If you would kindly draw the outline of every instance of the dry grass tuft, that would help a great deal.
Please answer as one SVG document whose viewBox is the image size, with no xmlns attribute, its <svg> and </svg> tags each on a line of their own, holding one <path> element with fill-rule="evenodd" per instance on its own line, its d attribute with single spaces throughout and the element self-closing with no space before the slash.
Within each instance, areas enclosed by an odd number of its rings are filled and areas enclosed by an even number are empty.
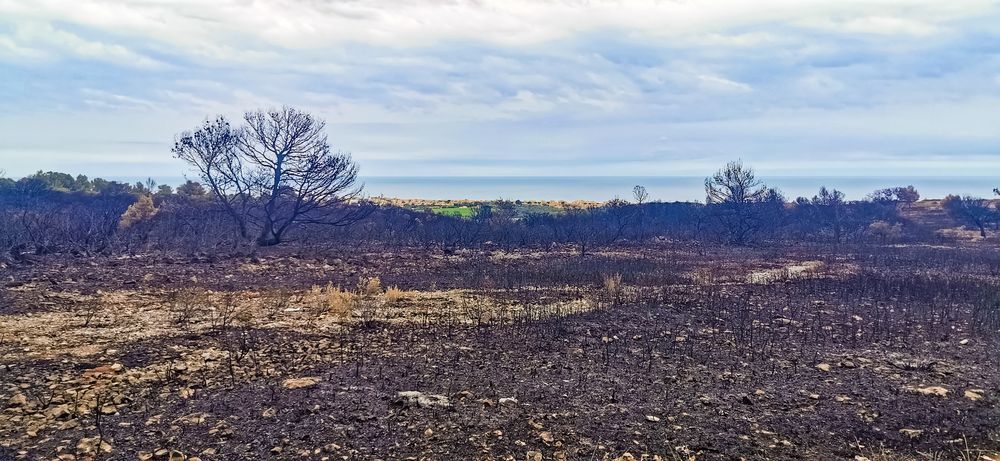
<svg viewBox="0 0 1000 461">
<path fill-rule="evenodd" d="M 407 292 L 398 288 L 399 287 L 391 286 L 386 289 L 384 294 L 385 300 L 387 305 L 395 305 L 401 300 L 407 298 Z"/>
<path fill-rule="evenodd" d="M 611 275 L 605 275 L 603 278 L 603 285 L 604 295 L 615 304 L 616 304 L 620 301 L 623 290 L 623 277 L 619 272 Z"/>
<path fill-rule="evenodd" d="M 709 268 L 699 267 L 694 270 L 690 275 L 691 280 L 693 284 L 698 285 L 705 286 L 714 284 L 716 282 L 716 278 L 713 272 Z"/>
<path fill-rule="evenodd" d="M 376 296 L 382 292 L 381 282 L 378 276 L 365 279 L 363 278 L 359 280 L 357 291 L 359 295 L 366 296 Z"/>
<path fill-rule="evenodd" d="M 343 318 L 351 313 L 354 302 L 354 295 L 348 291 L 342 290 L 339 286 L 335 287 L 330 282 L 322 292 L 325 303 L 325 310 L 330 313 Z"/>
</svg>

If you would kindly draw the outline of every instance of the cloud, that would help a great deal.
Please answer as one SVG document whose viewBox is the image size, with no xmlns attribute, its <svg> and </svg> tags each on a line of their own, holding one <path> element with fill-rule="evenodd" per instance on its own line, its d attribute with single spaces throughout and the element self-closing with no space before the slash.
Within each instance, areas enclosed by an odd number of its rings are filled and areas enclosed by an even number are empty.
<svg viewBox="0 0 1000 461">
<path fill-rule="evenodd" d="M 719 31 L 762 24 L 794 23 L 806 27 L 881 34 L 924 35 L 936 32 L 941 23 L 974 16 L 996 7 L 991 1 L 975 0 L 952 4 L 931 0 L 916 0 L 903 3 L 883 0 L 863 4 L 814 0 L 767 0 L 756 2 L 733 0 L 710 0 L 694 2 L 643 0 L 596 2 L 517 0 L 491 1 L 440 1 L 364 0 L 341 2 L 306 0 L 277 0 L 265 2 L 246 2 L 237 0 L 152 2 L 132 0 L 76 0 L 70 9 L 60 0 L 0 1 L 0 13 L 15 20 L 53 20 L 128 35 L 137 35 L 215 57 L 236 54 L 270 45 L 286 49 L 320 49 L 347 43 L 395 47 L 420 47 L 442 42 L 469 39 L 498 45 L 525 46 L 567 39 L 580 34 L 603 30 L 622 30 L 633 36 L 676 38 L 702 35 L 710 44 L 744 46 L 776 39 L 762 32 L 727 35 Z"/>
<path fill-rule="evenodd" d="M 134 52 L 123 45 L 86 39 L 65 30 L 57 28 L 51 24 L 42 22 L 17 23 L 12 34 L 0 37 L 0 47 L 10 51 L 17 57 L 33 59 L 53 58 L 60 55 L 75 58 L 102 61 L 129 67 L 152 69 L 161 68 L 163 64 L 153 59 Z"/>
<path fill-rule="evenodd" d="M 894 17 L 877 17 L 868 17 L 849 20 L 842 24 L 843 31 L 854 33 L 861 33 L 887 35 L 902 35 L 925 36 L 932 35 L 940 32 L 941 28 L 934 24 L 926 22 Z"/>
<path fill-rule="evenodd" d="M 137 107 L 143 109 L 156 109 L 156 104 L 144 99 L 87 88 L 80 90 L 84 103 L 92 107 L 99 109 L 117 109 Z"/>
<path fill-rule="evenodd" d="M 40 50 L 25 46 L 15 41 L 12 37 L 4 36 L 0 36 L 0 56 L 5 56 L 10 59 L 36 61 L 48 56 Z"/>
<path fill-rule="evenodd" d="M 353 151 L 367 174 L 464 174 L 548 173 L 556 163 L 564 174 L 638 174 L 696 171 L 735 157 L 785 170 L 808 172 L 820 164 L 809 156 L 831 159 L 860 151 L 873 158 L 913 158 L 913 165 L 941 164 L 960 155 L 1000 155 L 1000 139 L 985 126 L 998 115 L 983 103 L 994 100 L 1000 74 L 1000 6 L 990 1 L 941 2 L 936 0 L 841 2 L 813 0 L 740 0 L 579 2 L 575 1 L 297 0 L 138 1 L 122 0 L 32 1 L 0 0 L 0 108 L 0 132 L 7 125 L 3 157 L 16 148 L 98 158 L 126 144 L 132 164 L 170 165 L 166 146 L 175 134 L 216 113 L 238 118 L 243 110 L 289 103 L 325 116 L 337 148 Z M 44 129 L 65 130 L 80 136 L 29 137 L 18 134 Z M 839 168 L 853 172 L 865 161 L 853 157 Z M 17 163 L 31 171 L 38 156 Z M 123 135 L 122 125 L 141 136 Z"/>
<path fill-rule="evenodd" d="M 751 86 L 744 83 L 734 81 L 717 75 L 702 74 L 697 76 L 698 79 L 702 87 L 713 90 L 730 91 L 744 92 L 753 90 Z"/>
</svg>

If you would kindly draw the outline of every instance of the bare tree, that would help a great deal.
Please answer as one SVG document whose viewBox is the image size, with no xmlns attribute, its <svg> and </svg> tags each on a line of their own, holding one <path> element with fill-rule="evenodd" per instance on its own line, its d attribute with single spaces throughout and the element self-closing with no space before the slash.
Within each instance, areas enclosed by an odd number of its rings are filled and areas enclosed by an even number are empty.
<svg viewBox="0 0 1000 461">
<path fill-rule="evenodd" d="M 253 177 L 259 178 L 259 195 L 263 201 L 261 231 L 257 241 L 260 246 L 277 245 L 292 226 L 302 223 L 341 226 L 351 224 L 364 216 L 369 208 L 342 206 L 360 197 L 361 186 L 356 186 L 358 169 L 349 155 L 331 151 L 324 131 L 325 122 L 293 108 L 285 107 L 279 110 L 247 112 L 244 117 L 246 125 L 239 147 L 242 156 L 256 173 Z"/>
<path fill-rule="evenodd" d="M 229 123 L 224 117 L 220 116 L 213 120 L 206 120 L 200 128 L 182 133 L 178 136 L 172 151 L 176 157 L 188 163 L 197 169 L 200 177 L 233 220 L 241 237 L 247 239 L 249 235 L 248 226 L 249 211 L 252 203 L 251 186 L 254 180 L 245 169 L 237 148 L 241 135 L 239 131 L 231 128 Z M 189 180 L 183 190 L 193 189 Z"/>
<path fill-rule="evenodd" d="M 642 205 L 648 198 L 648 193 L 645 187 L 641 185 L 636 185 L 633 189 L 633 196 L 635 199 L 637 204 Z"/>
<path fill-rule="evenodd" d="M 812 198 L 812 204 L 819 210 L 821 224 L 828 225 L 832 229 L 835 243 L 840 243 L 842 234 L 843 217 L 845 206 L 845 195 L 841 191 L 834 189 L 829 191 L 825 186 L 821 186 L 818 194 Z"/>
<path fill-rule="evenodd" d="M 707 204 L 747 204 L 762 201 L 768 193 L 768 189 L 761 181 L 756 178 L 754 170 L 748 167 L 744 167 L 741 161 L 735 161 L 727 164 L 724 168 L 719 170 L 711 177 L 705 179 L 706 200 Z"/>
<path fill-rule="evenodd" d="M 255 224 L 259 230 L 256 239 L 257 245 L 268 246 L 281 243 L 289 230 L 300 224 L 315 224 L 335 226 L 348 225 L 366 216 L 371 207 L 357 204 L 362 188 L 356 184 L 358 170 L 350 155 L 331 151 L 324 131 L 325 122 L 295 108 L 285 108 L 275 110 L 246 112 L 243 127 L 233 130 L 222 116 L 191 133 L 183 133 L 175 146 L 174 154 L 196 167 L 204 180 L 236 222 L 242 237 L 247 238 L 249 234 L 248 224 Z"/>
<path fill-rule="evenodd" d="M 636 207 L 621 199 L 616 198 L 605 203 L 602 208 L 609 218 L 609 228 L 610 234 L 607 239 L 607 243 L 614 243 L 624 236 L 627 230 L 633 223 L 637 215 Z"/>
<path fill-rule="evenodd" d="M 636 215 L 636 220 L 637 238 L 642 239 L 645 237 L 645 217 L 646 209 L 642 206 L 648 198 L 648 193 L 645 187 L 641 185 L 636 185 L 633 189 L 633 196 L 639 206 Z"/>
<path fill-rule="evenodd" d="M 720 227 L 720 233 L 731 243 L 744 245 L 759 231 L 766 220 L 778 215 L 774 211 L 783 205 L 784 199 L 776 190 L 768 188 L 757 178 L 753 169 L 744 166 L 740 160 L 730 163 L 705 180 L 706 200 L 709 214 L 714 218 Z"/>
<path fill-rule="evenodd" d="M 987 200 L 968 196 L 960 197 L 956 195 L 948 195 L 942 202 L 942 206 L 947 213 L 954 219 L 962 224 L 973 225 L 979 230 L 981 237 L 986 238 L 986 228 L 995 217 L 994 211 Z"/>
</svg>

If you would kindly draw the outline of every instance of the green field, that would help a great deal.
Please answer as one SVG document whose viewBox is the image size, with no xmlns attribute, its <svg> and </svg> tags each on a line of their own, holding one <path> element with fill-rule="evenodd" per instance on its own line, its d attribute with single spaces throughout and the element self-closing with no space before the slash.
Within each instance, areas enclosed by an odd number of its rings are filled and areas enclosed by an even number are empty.
<svg viewBox="0 0 1000 461">
<path fill-rule="evenodd" d="M 450 207 L 434 207 L 430 208 L 431 211 L 438 214 L 463 218 L 470 218 L 474 216 L 478 210 L 478 206 L 454 206 Z"/>
<path fill-rule="evenodd" d="M 431 212 L 442 215 L 469 219 L 475 216 L 482 205 L 491 205 L 491 202 L 483 202 L 485 203 L 454 206 L 435 206 L 421 208 Z M 561 209 L 546 205 L 528 204 L 519 203 L 515 205 L 515 213 L 517 217 L 522 218 L 529 214 L 558 214 L 564 211 Z"/>
</svg>

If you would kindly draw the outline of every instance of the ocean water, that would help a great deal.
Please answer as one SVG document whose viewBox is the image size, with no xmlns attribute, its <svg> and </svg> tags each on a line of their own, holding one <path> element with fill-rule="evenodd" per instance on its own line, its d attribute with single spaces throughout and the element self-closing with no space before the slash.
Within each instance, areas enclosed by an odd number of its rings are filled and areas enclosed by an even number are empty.
<svg viewBox="0 0 1000 461">
<path fill-rule="evenodd" d="M 632 200 L 632 190 L 635 185 L 643 185 L 648 191 L 650 200 L 671 201 L 704 201 L 704 177 L 696 176 L 620 177 L 609 176 L 603 177 L 588 176 L 584 177 L 472 177 L 464 176 L 442 177 L 362 177 L 365 195 L 398 198 L 491 200 L 495 199 L 526 200 L 581 200 L 606 201 L 616 197 Z M 970 195 L 988 198 L 993 196 L 993 187 L 1000 187 L 1000 177 L 837 177 L 775 176 L 761 178 L 765 183 L 782 191 L 790 201 L 799 196 L 812 197 L 823 186 L 837 189 L 845 193 L 848 199 L 859 199 L 878 188 L 914 185 L 924 198 L 942 198 L 949 194 Z M 160 184 L 178 185 L 184 181 L 182 177 L 153 177 Z M 133 182 L 146 179 L 134 177 L 109 177 L 114 180 Z"/>
</svg>

